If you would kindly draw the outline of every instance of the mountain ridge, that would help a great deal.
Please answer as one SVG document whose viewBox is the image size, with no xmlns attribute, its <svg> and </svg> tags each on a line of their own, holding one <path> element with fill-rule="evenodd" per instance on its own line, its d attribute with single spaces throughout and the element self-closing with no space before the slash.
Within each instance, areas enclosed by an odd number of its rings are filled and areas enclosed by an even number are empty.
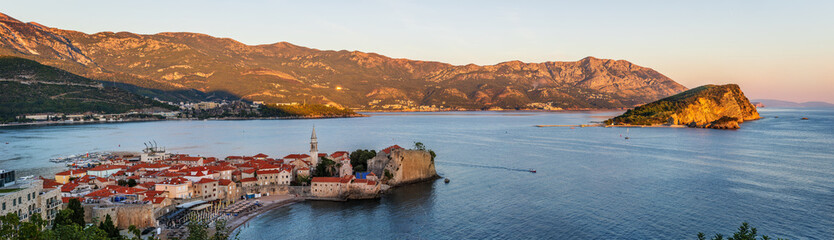
<svg viewBox="0 0 834 240">
<path fill-rule="evenodd" d="M 268 44 L 248 45 L 229 38 L 217 38 L 206 34 L 183 32 L 165 32 L 154 34 L 138 34 L 127 32 L 100 32 L 91 34 L 48 27 L 34 23 L 24 23 L 7 16 L 0 23 L 0 54 L 28 58 L 93 79 L 136 85 L 143 88 L 167 90 L 195 89 L 202 92 L 223 91 L 248 100 L 278 103 L 308 102 L 355 108 L 384 110 L 432 108 L 463 109 L 510 108 L 528 108 L 532 103 L 557 108 L 624 108 L 649 102 L 687 89 L 654 69 L 639 66 L 624 60 L 599 59 L 590 57 L 571 62 L 554 61 L 527 63 L 515 60 L 491 65 L 455 65 L 439 62 L 387 57 L 381 54 L 342 50 L 320 50 L 282 42 Z"/>
</svg>

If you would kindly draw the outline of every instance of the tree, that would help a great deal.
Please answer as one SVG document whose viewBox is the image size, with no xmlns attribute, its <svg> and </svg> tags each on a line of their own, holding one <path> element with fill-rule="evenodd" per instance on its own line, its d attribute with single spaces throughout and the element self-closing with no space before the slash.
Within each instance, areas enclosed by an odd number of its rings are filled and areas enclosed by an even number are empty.
<svg viewBox="0 0 834 240">
<path fill-rule="evenodd" d="M 413 143 L 415 144 L 415 149 L 420 150 L 426 150 L 426 149 L 425 145 L 421 142 L 417 142 Z"/>
<path fill-rule="evenodd" d="M 34 213 L 29 219 L 29 221 L 20 223 L 19 233 L 18 235 L 19 239 L 44 239 L 43 233 L 45 222 L 42 218 L 39 213 Z"/>
<path fill-rule="evenodd" d="M 351 164 L 355 172 L 360 172 L 367 171 L 367 164 L 368 160 L 374 158 L 376 154 L 375 150 L 364 150 L 358 149 L 354 151 L 349 155 Z"/>
<path fill-rule="evenodd" d="M 119 233 L 119 229 L 116 227 L 112 221 L 111 216 L 107 214 L 104 221 L 100 222 L 99 226 L 99 230 L 100 229 L 107 233 L 107 236 L 112 239 L 118 239 L 121 237 Z"/>
<path fill-rule="evenodd" d="M 84 210 L 80 202 L 77 198 L 71 198 L 68 203 L 67 208 L 72 210 L 72 214 L 70 219 L 71 219 L 73 223 L 80 225 L 78 226 L 83 226 L 85 225 L 84 216 Z"/>
<path fill-rule="evenodd" d="M 0 238 L 5 239 L 13 239 L 18 236 L 18 231 L 17 227 L 20 223 L 18 215 L 11 212 L 1 217 L 0 218 L 0 222 L 3 224 L 0 224 Z"/>
<path fill-rule="evenodd" d="M 335 172 L 335 167 L 336 163 L 334 161 L 327 158 L 322 157 L 319 162 L 317 166 L 316 164 L 315 170 L 313 174 L 314 177 L 328 177 L 333 176 L 333 172 Z"/>
<path fill-rule="evenodd" d="M 747 222 L 743 222 L 736 233 L 734 233 L 732 237 L 727 238 L 727 240 L 759 240 L 756 238 L 757 234 L 757 228 L 751 228 Z M 717 233 L 710 240 L 724 240 L 724 235 Z M 697 240 L 706 240 L 705 234 L 700 231 L 697 235 Z M 772 239 L 764 234 L 760 239 L 763 240 L 767 240 Z M 788 239 L 777 238 L 777 240 L 786 240 Z"/>
<path fill-rule="evenodd" d="M 128 228 L 128 230 L 133 236 L 133 237 L 129 239 L 133 240 L 142 240 L 141 237 L 141 230 L 137 227 L 134 225 L 130 225 Z"/>
<path fill-rule="evenodd" d="M 190 240 L 201 240 L 208 239 L 208 232 L 206 231 L 207 225 L 206 227 L 207 224 L 197 221 L 192 221 L 188 223 L 187 227 L 189 232 L 189 236 L 185 239 Z"/>
<path fill-rule="evenodd" d="M 127 182 L 127 186 L 129 187 L 133 187 L 137 185 L 138 185 L 138 184 L 135 179 L 129 179 Z"/>
<path fill-rule="evenodd" d="M 53 222 L 53 229 L 54 229 L 61 225 L 70 225 L 75 224 L 72 220 L 73 210 L 69 209 L 63 209 L 58 212 Z"/>
</svg>

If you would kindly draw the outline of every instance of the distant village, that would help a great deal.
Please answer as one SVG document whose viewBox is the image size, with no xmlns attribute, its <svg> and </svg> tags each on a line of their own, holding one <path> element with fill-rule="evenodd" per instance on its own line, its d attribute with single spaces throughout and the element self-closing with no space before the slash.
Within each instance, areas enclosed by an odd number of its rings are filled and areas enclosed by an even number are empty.
<svg viewBox="0 0 834 240">
<path fill-rule="evenodd" d="M 16 179 L 14 170 L 0 172 L 2 187 L 0 191 L 1 215 L 14 212 L 24 221 L 37 212 L 47 221 L 54 220 L 57 212 L 72 199 L 78 199 L 85 210 L 85 222 L 94 223 L 109 215 L 118 228 L 125 229 L 132 225 L 145 229 L 151 229 L 174 238 L 182 237 L 186 222 L 195 220 L 208 221 L 223 219 L 234 221 L 238 217 L 265 207 L 276 198 L 291 201 L 315 200 L 344 201 L 351 199 L 377 198 L 392 184 L 403 182 L 402 161 L 410 161 L 406 155 L 429 156 L 426 150 L 408 150 L 396 145 L 385 148 L 367 161 L 367 171 L 355 172 L 348 151 L 337 151 L 330 154 L 319 152 L 317 136 L 313 127 L 309 153 L 291 154 L 278 158 L 261 153 L 250 156 L 228 156 L 224 158 L 171 154 L 151 142 L 141 153 L 105 155 L 94 161 L 68 163 L 69 169 L 55 174 L 53 178 L 32 176 Z M 436 175 L 431 157 L 431 174 Z"/>
</svg>

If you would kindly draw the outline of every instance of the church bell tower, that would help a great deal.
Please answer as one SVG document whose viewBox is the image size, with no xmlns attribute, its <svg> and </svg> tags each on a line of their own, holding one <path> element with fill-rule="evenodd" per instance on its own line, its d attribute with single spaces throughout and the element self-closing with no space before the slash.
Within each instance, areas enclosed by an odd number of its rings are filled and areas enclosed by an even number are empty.
<svg viewBox="0 0 834 240">
<path fill-rule="evenodd" d="M 310 144 L 311 148 L 310 150 L 311 162 L 314 168 L 316 166 L 319 160 L 318 154 L 317 139 L 317 138 L 315 130 L 315 126 L 313 126 L 313 127 Z"/>
</svg>

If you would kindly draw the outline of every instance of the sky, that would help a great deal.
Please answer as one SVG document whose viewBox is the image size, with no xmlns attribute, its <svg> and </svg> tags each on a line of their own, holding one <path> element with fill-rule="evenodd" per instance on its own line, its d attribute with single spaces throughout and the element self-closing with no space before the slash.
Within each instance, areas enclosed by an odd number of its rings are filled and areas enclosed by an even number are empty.
<svg viewBox="0 0 834 240">
<path fill-rule="evenodd" d="M 193 32 L 231 38 L 250 45 L 267 44 L 284 41 L 302 46 L 326 50 L 353 50 L 377 53 L 391 57 L 444 62 L 460 65 L 469 64 L 489 65 L 514 60 L 528 62 L 575 61 L 587 56 L 623 60 L 654 69 L 689 88 L 707 84 L 737 83 L 750 99 L 767 98 L 794 101 L 834 101 L 834 1 L 427 1 L 189 1 L 44 1 L 32 0 L 18 1 L 0 0 L 0 11 L 24 22 L 34 21 L 48 26 L 91 33 L 106 31 L 126 31 L 143 34 L 163 32 Z"/>
</svg>

